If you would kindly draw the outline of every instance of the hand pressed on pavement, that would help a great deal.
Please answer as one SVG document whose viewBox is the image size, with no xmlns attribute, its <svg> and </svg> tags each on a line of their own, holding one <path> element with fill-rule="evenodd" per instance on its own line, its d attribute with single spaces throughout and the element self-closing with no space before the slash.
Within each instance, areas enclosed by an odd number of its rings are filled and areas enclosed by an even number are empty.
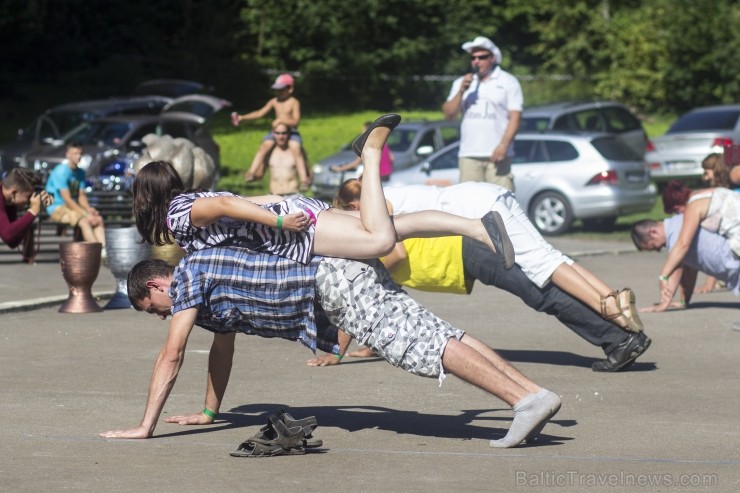
<svg viewBox="0 0 740 493">
<path fill-rule="evenodd" d="M 333 354 L 327 354 L 310 359 L 306 361 L 307 366 L 316 367 L 330 366 L 339 364 L 340 360 Z"/>
<path fill-rule="evenodd" d="M 164 420 L 167 423 L 172 423 L 182 425 L 206 425 L 213 424 L 214 419 L 209 417 L 205 415 L 201 412 L 189 415 L 181 415 L 169 417 Z"/>
</svg>

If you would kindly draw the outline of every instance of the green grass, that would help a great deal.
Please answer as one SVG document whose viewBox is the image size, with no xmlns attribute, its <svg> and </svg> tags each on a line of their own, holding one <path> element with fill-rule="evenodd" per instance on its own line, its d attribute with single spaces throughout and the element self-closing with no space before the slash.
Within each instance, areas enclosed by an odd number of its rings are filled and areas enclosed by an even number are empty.
<svg viewBox="0 0 740 493">
<path fill-rule="evenodd" d="M 268 180 L 267 175 L 261 183 L 247 184 L 243 183 L 243 174 L 248 168 L 270 125 L 270 120 L 266 119 L 243 123 L 237 128 L 232 127 L 226 116 L 219 116 L 210 126 L 213 135 L 221 150 L 222 177 L 218 185 L 219 189 L 248 194 L 266 193 Z M 340 148 L 348 143 L 360 133 L 365 122 L 374 120 L 382 112 L 370 110 L 351 114 L 315 115 L 303 117 L 299 128 L 310 163 L 314 163 L 337 152 Z M 407 120 L 429 119 L 435 120 L 444 118 L 441 111 L 398 111 Z"/>
<path fill-rule="evenodd" d="M 211 131 L 221 149 L 222 169 L 222 178 L 217 185 L 219 189 L 249 195 L 267 193 L 268 176 L 258 183 L 245 184 L 242 178 L 271 123 L 268 119 L 252 122 L 244 122 L 236 129 L 229 123 L 227 115 L 220 115 L 211 125 Z M 351 114 L 317 115 L 304 117 L 300 127 L 301 133 L 311 164 L 335 153 L 359 134 L 364 123 L 377 117 L 380 111 L 365 111 Z M 644 213 L 620 216 L 611 231 L 601 231 L 585 228 L 581 221 L 576 221 L 572 230 L 565 237 L 630 241 L 629 229 L 633 223 L 646 218 L 659 220 L 666 217 L 662 209 L 662 201 L 658 199 L 654 207 L 649 211 Z M 644 125 L 649 137 L 655 137 L 663 134 L 674 119 L 671 115 L 647 118 Z M 398 111 L 407 120 L 426 118 L 430 120 L 443 119 L 442 113 L 433 111 Z"/>
</svg>

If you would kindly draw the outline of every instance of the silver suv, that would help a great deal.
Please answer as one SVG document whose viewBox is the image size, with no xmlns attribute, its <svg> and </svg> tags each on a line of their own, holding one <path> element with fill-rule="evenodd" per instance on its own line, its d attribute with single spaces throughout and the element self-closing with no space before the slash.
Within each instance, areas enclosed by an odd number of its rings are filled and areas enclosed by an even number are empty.
<svg viewBox="0 0 740 493">
<path fill-rule="evenodd" d="M 614 134 L 640 156 L 644 156 L 647 148 L 648 140 L 647 135 L 639 120 L 625 105 L 612 101 L 596 101 L 592 102 L 565 102 L 525 108 L 522 115 L 522 121 L 519 132 L 539 132 L 548 131 L 571 132 L 606 132 Z"/>
<path fill-rule="evenodd" d="M 459 141 L 459 121 L 410 121 L 399 124 L 391 134 L 388 140 L 388 144 L 394 156 L 394 173 L 412 166 L 447 145 Z M 355 157 L 350 142 L 341 148 L 339 152 L 321 160 L 314 164 L 312 168 L 314 175 L 311 189 L 317 198 L 326 199 L 332 199 L 341 184 L 346 179 L 355 178 L 361 174 L 361 168 L 345 172 L 337 172 L 331 171 L 330 167 L 344 164 L 353 161 Z"/>
<path fill-rule="evenodd" d="M 558 235 L 568 231 L 576 218 L 586 222 L 589 227 L 610 228 L 618 216 L 649 211 L 656 201 L 656 187 L 651 182 L 644 161 L 612 134 L 579 134 L 550 132 L 542 133 L 517 133 L 514 143 L 515 154 L 512 165 L 517 200 L 539 231 L 546 235 Z M 443 186 L 459 183 L 458 146 L 456 142 L 410 168 L 393 174 L 386 186 L 421 184 Z"/>
<path fill-rule="evenodd" d="M 46 111 L 38 117 L 24 129 L 19 129 L 17 139 L 0 148 L 0 170 L 5 171 L 20 166 L 26 153 L 35 151 L 42 147 L 53 143 L 81 123 L 108 116 L 117 115 L 140 114 L 158 114 L 172 99 L 160 96 L 137 96 L 75 102 L 54 107 Z"/>
</svg>

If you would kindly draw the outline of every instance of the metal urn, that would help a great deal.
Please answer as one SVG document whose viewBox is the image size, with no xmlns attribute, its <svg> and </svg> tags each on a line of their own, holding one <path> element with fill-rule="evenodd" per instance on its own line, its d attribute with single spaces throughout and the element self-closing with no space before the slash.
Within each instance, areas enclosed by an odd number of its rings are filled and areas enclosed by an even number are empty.
<svg viewBox="0 0 740 493">
<path fill-rule="evenodd" d="M 151 258 L 163 260 L 173 266 L 177 266 L 180 260 L 185 255 L 185 251 L 176 244 L 172 243 L 169 243 L 162 246 L 158 246 L 156 245 L 152 246 L 151 254 Z"/>
<path fill-rule="evenodd" d="M 130 271 L 137 263 L 150 257 L 151 253 L 151 246 L 146 243 L 141 243 L 141 237 L 136 226 L 115 228 L 111 227 L 105 228 L 105 234 L 108 266 L 116 281 L 116 290 L 113 296 L 105 306 L 105 310 L 129 308 L 132 306 L 129 300 L 127 290 L 127 276 Z"/>
<path fill-rule="evenodd" d="M 58 311 L 62 313 L 89 313 L 102 311 L 101 307 L 96 303 L 92 295 L 91 288 L 98 275 L 100 267 L 102 244 L 95 242 L 64 242 L 59 244 L 60 258 L 60 264 L 63 276 L 69 288 L 69 297 L 62 305 Z"/>
</svg>

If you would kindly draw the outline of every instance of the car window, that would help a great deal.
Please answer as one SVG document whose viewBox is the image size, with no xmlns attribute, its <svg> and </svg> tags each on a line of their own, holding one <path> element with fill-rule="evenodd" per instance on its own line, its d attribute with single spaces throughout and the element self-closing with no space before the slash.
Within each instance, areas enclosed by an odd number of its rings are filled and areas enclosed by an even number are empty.
<svg viewBox="0 0 740 493">
<path fill-rule="evenodd" d="M 435 145 L 435 140 L 434 138 L 435 134 L 435 130 L 426 130 L 422 135 L 420 139 L 418 144 L 417 149 L 426 146 L 430 146 L 436 151 L 439 147 Z"/>
<path fill-rule="evenodd" d="M 63 137 L 64 143 L 79 142 L 84 145 L 89 145 L 93 144 L 100 145 L 117 145 L 131 129 L 132 125 L 126 122 L 100 122 L 96 123 L 86 123 L 81 125 Z"/>
<path fill-rule="evenodd" d="M 150 123 L 141 126 L 133 132 L 128 142 L 138 141 L 142 141 L 143 137 L 149 134 L 158 134 L 157 129 L 157 123 Z"/>
<path fill-rule="evenodd" d="M 550 120 L 549 118 L 541 117 L 531 117 L 527 118 L 522 118 L 519 130 L 523 132 L 538 132 L 547 131 Z"/>
<path fill-rule="evenodd" d="M 544 143 L 546 154 L 549 161 L 567 161 L 576 159 L 578 157 L 578 153 L 574 146 L 568 142 L 551 140 L 545 140 Z"/>
<path fill-rule="evenodd" d="M 62 133 L 52 120 L 45 116 L 41 116 L 38 121 L 38 138 L 39 142 L 43 142 L 47 139 L 58 139 Z"/>
<path fill-rule="evenodd" d="M 607 107 L 602 109 L 602 113 L 606 121 L 607 127 L 606 131 L 615 133 L 619 133 L 642 129 L 640 121 L 625 108 L 617 107 Z"/>
<path fill-rule="evenodd" d="M 187 128 L 184 122 L 170 121 L 165 121 L 160 124 L 158 134 L 163 135 L 169 135 L 174 138 L 184 138 L 188 139 L 189 135 L 187 131 Z"/>
<path fill-rule="evenodd" d="M 740 116 L 740 110 L 736 109 L 717 109 L 688 114 L 683 116 L 676 121 L 670 128 L 667 133 L 690 131 L 717 130 L 729 130 L 734 129 Z"/>
<path fill-rule="evenodd" d="M 577 123 L 573 120 L 572 115 L 564 115 L 558 118 L 557 118 L 552 128 L 557 131 L 575 131 L 579 130 Z"/>
<path fill-rule="evenodd" d="M 387 144 L 393 152 L 404 152 L 408 150 L 412 143 L 416 134 L 416 130 L 401 129 L 397 129 L 388 136 Z"/>
<path fill-rule="evenodd" d="M 443 143 L 444 146 L 448 145 L 459 140 L 459 129 L 455 127 L 440 127 L 440 133 L 442 137 Z"/>
<path fill-rule="evenodd" d="M 514 140 L 514 156 L 512 160 L 514 164 L 518 163 L 531 162 L 533 157 L 534 145 L 536 141 L 530 140 Z"/>
<path fill-rule="evenodd" d="M 641 161 L 642 159 L 635 151 L 621 141 L 613 137 L 600 137 L 592 140 L 591 142 L 595 149 L 605 158 L 610 160 L 623 161 L 636 160 Z"/>
<path fill-rule="evenodd" d="M 458 168 L 458 155 L 459 147 L 453 147 L 453 148 L 443 153 L 429 163 L 432 170 L 453 169 Z"/>
<path fill-rule="evenodd" d="M 133 115 L 144 114 L 150 114 L 154 115 L 159 114 L 161 109 L 162 105 L 156 105 L 151 104 L 144 106 L 134 106 L 122 108 L 116 114 L 126 115 L 133 114 Z"/>
<path fill-rule="evenodd" d="M 589 110 L 581 111 L 574 114 L 573 117 L 577 130 L 588 132 L 601 132 L 605 131 L 604 123 L 597 109 L 591 109 Z"/>
<path fill-rule="evenodd" d="M 214 112 L 214 107 L 205 102 L 196 100 L 186 100 L 172 105 L 167 107 L 166 112 L 182 112 L 194 114 L 206 118 L 210 117 Z"/>
<path fill-rule="evenodd" d="M 72 130 L 83 122 L 92 120 L 100 115 L 98 115 L 88 112 L 62 111 L 54 111 L 47 114 L 48 118 L 51 119 L 58 130 L 58 135 L 62 135 Z"/>
</svg>

